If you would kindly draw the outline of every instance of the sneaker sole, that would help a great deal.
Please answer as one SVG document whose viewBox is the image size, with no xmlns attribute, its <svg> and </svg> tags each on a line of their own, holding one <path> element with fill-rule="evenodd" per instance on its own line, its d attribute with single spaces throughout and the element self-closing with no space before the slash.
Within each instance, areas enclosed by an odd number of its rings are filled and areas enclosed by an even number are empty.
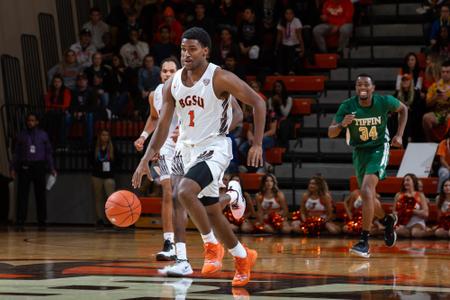
<svg viewBox="0 0 450 300">
<path fill-rule="evenodd" d="M 354 255 L 355 256 L 366 258 L 370 258 L 370 253 L 366 253 L 354 250 L 355 249 L 349 249 L 349 253 Z"/>
<path fill-rule="evenodd" d="M 170 256 L 163 255 L 161 254 L 157 254 L 156 256 L 156 260 L 159 261 L 175 261 L 176 259 L 176 255 Z"/>
</svg>

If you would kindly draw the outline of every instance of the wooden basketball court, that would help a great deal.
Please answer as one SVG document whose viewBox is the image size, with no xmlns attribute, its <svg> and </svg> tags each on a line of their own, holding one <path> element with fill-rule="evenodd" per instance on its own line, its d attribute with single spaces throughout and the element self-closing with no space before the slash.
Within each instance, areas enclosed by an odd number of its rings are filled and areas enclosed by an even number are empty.
<svg viewBox="0 0 450 300">
<path fill-rule="evenodd" d="M 384 248 L 382 240 L 373 240 L 371 244 L 372 257 L 368 259 L 350 257 L 347 250 L 355 240 L 349 239 L 324 237 L 316 238 L 242 235 L 240 240 L 258 251 L 259 257 L 252 276 L 252 281 L 244 288 L 231 288 L 231 282 L 234 268 L 231 256 L 226 254 L 223 271 L 213 276 L 203 277 L 199 272 L 203 262 L 202 243 L 199 235 L 193 231 L 188 232 L 188 255 L 195 272 L 191 278 L 168 278 L 159 276 L 157 270 L 167 263 L 156 262 L 154 254 L 159 251 L 162 244 L 160 230 L 127 230 L 119 231 L 112 229 L 97 230 L 89 228 L 51 228 L 46 231 L 38 231 L 30 227 L 23 232 L 7 231 L 0 232 L 0 299 L 171 299 L 285 299 L 289 298 L 304 299 L 450 299 L 450 241 L 440 240 L 400 240 L 394 248 Z"/>
</svg>

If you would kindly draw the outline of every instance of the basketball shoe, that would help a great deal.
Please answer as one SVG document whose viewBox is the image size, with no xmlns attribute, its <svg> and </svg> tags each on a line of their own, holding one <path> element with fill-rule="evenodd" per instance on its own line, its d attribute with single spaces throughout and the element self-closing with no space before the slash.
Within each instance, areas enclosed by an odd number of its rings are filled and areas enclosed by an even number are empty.
<svg viewBox="0 0 450 300">
<path fill-rule="evenodd" d="M 176 258 L 175 246 L 174 243 L 173 243 L 168 240 L 166 240 L 164 241 L 163 250 L 157 253 L 156 258 L 157 261 L 168 261 L 175 260 Z"/>
<path fill-rule="evenodd" d="M 247 254 L 246 258 L 234 257 L 236 271 L 234 277 L 232 281 L 232 286 L 235 287 L 245 286 L 249 282 L 250 278 L 251 269 L 254 265 L 258 256 L 257 251 L 245 247 Z"/>
<path fill-rule="evenodd" d="M 392 247 L 394 246 L 396 242 L 397 236 L 395 229 L 395 225 L 397 224 L 398 219 L 396 215 L 397 214 L 387 214 L 383 220 L 383 225 L 385 226 L 384 237 L 384 241 L 386 246 L 388 247 Z"/>
<path fill-rule="evenodd" d="M 368 258 L 370 257 L 369 246 L 367 241 L 361 240 L 353 246 L 349 251 L 350 253 L 361 257 Z"/>
<path fill-rule="evenodd" d="M 235 180 L 230 180 L 228 186 L 228 191 L 233 191 L 237 193 L 237 199 L 234 201 L 230 202 L 230 206 L 233 217 L 237 220 L 241 219 L 245 212 L 246 206 L 246 202 L 243 196 L 241 186 L 239 182 Z"/>
<path fill-rule="evenodd" d="M 201 272 L 203 274 L 211 274 L 221 270 L 222 266 L 222 262 L 224 255 L 224 250 L 223 246 L 219 243 L 215 244 L 211 243 L 205 243 L 204 246 L 204 263 Z"/>
<path fill-rule="evenodd" d="M 183 260 L 177 259 L 175 263 L 167 266 L 162 269 L 159 269 L 158 272 L 159 274 L 164 275 L 171 277 L 181 277 L 193 274 L 193 271 L 191 266 L 188 260 Z"/>
</svg>

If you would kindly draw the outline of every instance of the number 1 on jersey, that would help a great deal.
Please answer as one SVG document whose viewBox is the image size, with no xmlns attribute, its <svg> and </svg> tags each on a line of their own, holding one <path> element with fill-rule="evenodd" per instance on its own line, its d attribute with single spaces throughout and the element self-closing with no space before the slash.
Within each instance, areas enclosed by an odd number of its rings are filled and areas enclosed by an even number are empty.
<svg viewBox="0 0 450 300">
<path fill-rule="evenodd" d="M 190 120 L 189 125 L 190 127 L 194 127 L 195 126 L 194 119 L 195 117 L 194 110 L 190 110 L 192 111 L 189 111 Z"/>
</svg>

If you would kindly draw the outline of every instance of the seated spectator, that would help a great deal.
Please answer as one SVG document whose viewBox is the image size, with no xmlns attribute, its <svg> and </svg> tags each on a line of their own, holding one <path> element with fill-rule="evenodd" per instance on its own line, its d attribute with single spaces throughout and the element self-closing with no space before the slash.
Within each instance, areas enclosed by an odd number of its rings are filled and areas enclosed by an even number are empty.
<svg viewBox="0 0 450 300">
<path fill-rule="evenodd" d="M 223 28 L 221 31 L 220 39 L 218 43 L 213 47 L 212 52 L 212 56 L 211 58 L 212 62 L 220 66 L 224 65 L 227 55 L 231 53 L 232 54 L 239 59 L 239 48 L 237 44 L 234 39 L 232 32 L 229 28 Z"/>
<path fill-rule="evenodd" d="M 328 51 L 325 39 L 325 36 L 339 33 L 339 42 L 337 51 L 342 56 L 344 50 L 347 46 L 353 31 L 353 26 L 352 22 L 353 14 L 353 6 L 350 0 L 326 0 L 323 5 L 321 19 L 323 23 L 314 27 L 313 33 L 316 44 L 320 52 L 325 53 Z"/>
<path fill-rule="evenodd" d="M 440 68 L 441 70 L 440 61 L 440 57 L 437 55 L 432 54 L 428 54 L 426 57 L 426 65 L 424 74 L 423 83 L 421 94 L 421 99 L 425 99 L 429 88 L 430 88 L 433 83 L 437 82 L 440 78 Z"/>
<path fill-rule="evenodd" d="M 180 45 L 181 43 L 181 38 L 183 31 L 183 27 L 181 23 L 175 18 L 175 14 L 173 9 L 169 6 L 168 6 L 164 9 L 163 16 L 163 21 L 158 27 L 158 33 L 160 28 L 164 26 L 168 26 L 170 29 L 170 41 L 175 45 Z M 161 40 L 159 34 L 159 32 L 156 36 L 156 38 L 155 42 L 161 42 Z"/>
<path fill-rule="evenodd" d="M 128 94 L 132 89 L 132 85 L 133 71 L 129 68 L 124 65 L 122 57 L 119 55 L 114 55 L 112 59 L 112 73 L 111 80 L 110 103 L 110 107 L 112 114 L 113 118 L 123 115 L 129 99 Z"/>
<path fill-rule="evenodd" d="M 245 71 L 241 65 L 242 64 L 238 64 L 237 57 L 232 53 L 228 53 L 225 59 L 225 62 L 222 68 L 229 71 L 233 73 L 241 79 L 245 81 Z"/>
<path fill-rule="evenodd" d="M 398 226 L 396 229 L 397 235 L 404 237 L 408 237 L 423 238 L 432 234 L 431 230 L 426 226 L 425 222 L 429 214 L 428 204 L 423 194 L 418 191 L 418 178 L 413 174 L 409 173 L 404 176 L 402 182 L 401 191 L 396 194 L 394 201 L 393 212 L 397 214 L 398 218 Z"/>
<path fill-rule="evenodd" d="M 302 24 L 300 20 L 296 18 L 292 9 L 288 7 L 285 11 L 284 15 L 277 27 L 278 33 L 277 32 L 276 46 L 275 50 L 277 58 L 278 73 L 293 75 L 299 71 L 303 64 L 304 50 L 304 45 L 301 31 L 302 29 Z"/>
<path fill-rule="evenodd" d="M 139 33 L 136 29 L 131 29 L 129 33 L 129 42 L 121 47 L 120 51 L 120 55 L 122 56 L 125 67 L 129 67 L 132 69 L 137 69 L 142 66 L 144 58 L 149 52 L 149 47 L 147 43 L 139 40 Z"/>
<path fill-rule="evenodd" d="M 113 44 L 112 35 L 110 32 L 107 32 L 103 35 L 102 39 L 104 46 L 100 49 L 97 50 L 102 54 L 103 61 L 106 65 L 111 66 L 112 62 L 112 57 L 116 51 L 116 49 L 114 45 Z"/>
<path fill-rule="evenodd" d="M 99 74 L 95 74 L 93 79 L 93 83 L 91 86 L 93 89 L 96 101 L 95 105 L 98 107 L 98 119 L 104 119 L 102 120 L 110 119 L 111 115 L 111 112 L 109 108 L 109 93 L 104 84 L 104 78 Z"/>
<path fill-rule="evenodd" d="M 445 61 L 446 60 L 450 59 L 450 49 L 449 28 L 445 26 L 440 28 L 440 31 L 435 44 L 430 48 L 431 52 L 436 54 L 440 56 L 441 59 Z"/>
<path fill-rule="evenodd" d="M 145 56 L 144 61 L 142 66 L 138 72 L 138 86 L 141 93 L 142 97 L 146 100 L 151 91 L 155 90 L 156 86 L 160 83 L 160 68 L 155 65 L 154 58 L 152 55 L 149 54 Z"/>
<path fill-rule="evenodd" d="M 94 83 L 94 76 L 96 75 L 102 78 L 103 80 L 104 88 L 109 89 L 110 82 L 111 78 L 111 68 L 103 63 L 103 57 L 101 53 L 97 52 L 93 54 L 92 59 L 92 65 L 84 70 L 84 72 L 87 76 L 89 85 L 92 86 Z"/>
<path fill-rule="evenodd" d="M 254 8 L 250 7 L 246 7 L 243 12 L 243 19 L 238 29 L 238 40 L 240 51 L 241 57 L 245 57 L 244 61 L 248 63 L 248 68 L 251 74 L 256 74 L 259 68 L 258 63 L 259 59 L 259 55 L 261 48 L 261 40 L 262 34 L 257 22 Z"/>
<path fill-rule="evenodd" d="M 426 98 L 427 106 L 430 112 L 424 114 L 422 123 L 426 141 L 432 142 L 438 140 L 433 130 L 436 126 L 446 126 L 448 112 L 450 108 L 450 104 L 448 100 L 450 96 L 450 61 L 446 61 L 441 66 L 441 79 L 432 85 L 428 90 Z"/>
<path fill-rule="evenodd" d="M 152 47 L 150 52 L 153 54 L 155 61 L 155 65 L 160 65 L 163 60 L 171 56 L 178 57 L 180 52 L 179 47 L 171 42 L 170 33 L 170 26 L 161 26 L 159 29 L 159 41 L 155 42 Z"/>
<path fill-rule="evenodd" d="M 134 1 L 126 0 L 121 0 L 119 4 L 111 7 L 111 10 L 109 15 L 107 16 L 106 21 L 111 27 L 114 27 L 112 29 L 116 30 L 121 26 L 126 23 L 127 19 L 128 12 L 132 9 L 134 9 Z"/>
<path fill-rule="evenodd" d="M 313 176 L 309 182 L 307 191 L 303 194 L 300 206 L 300 220 L 296 220 L 292 222 L 292 228 L 294 232 L 312 234 L 319 233 L 313 231 L 320 230 L 318 231 L 325 230 L 332 234 L 339 234 L 341 230 L 339 226 L 333 222 L 334 215 L 333 212 L 333 205 L 331 196 L 328 189 L 328 184 L 322 176 Z"/>
<path fill-rule="evenodd" d="M 294 129 L 294 122 L 290 116 L 290 114 L 292 107 L 292 97 L 288 96 L 287 90 L 283 81 L 278 79 L 273 85 L 272 92 L 272 96 L 268 100 L 268 108 L 276 112 L 279 117 L 277 135 L 278 144 L 282 147 L 289 149 L 289 140 L 291 136 Z"/>
<path fill-rule="evenodd" d="M 446 180 L 450 178 L 450 131 L 448 131 L 446 135 L 446 138 L 440 142 L 437 150 L 436 154 L 439 158 L 440 166 L 438 172 L 439 181 L 438 183 L 437 192 L 440 192 L 442 189 L 442 185 Z"/>
<path fill-rule="evenodd" d="M 101 130 L 98 135 L 95 146 L 89 155 L 89 159 L 92 169 L 92 186 L 95 203 L 95 212 L 97 226 L 102 226 L 109 223 L 105 215 L 105 208 L 104 210 L 106 199 L 116 190 L 116 184 L 114 176 L 117 169 L 118 169 L 120 162 L 120 156 L 111 139 L 109 131 L 105 130 Z"/>
<path fill-rule="evenodd" d="M 360 190 L 356 189 L 347 196 L 344 201 L 344 206 L 346 213 L 346 218 L 345 223 L 342 228 L 342 231 L 347 234 L 360 234 L 362 230 L 362 200 Z M 384 232 L 384 226 L 380 224 L 378 220 L 374 220 L 370 232 L 371 235 L 374 236 Z M 380 195 L 377 193 L 376 198 L 377 205 L 381 205 L 380 200 Z"/>
<path fill-rule="evenodd" d="M 64 54 L 64 60 L 50 69 L 47 74 L 48 82 L 52 82 L 52 80 L 55 74 L 60 74 L 64 80 L 64 85 L 71 90 L 75 89 L 77 75 L 84 69 L 77 61 L 75 52 L 72 50 L 67 50 Z"/>
<path fill-rule="evenodd" d="M 430 46 L 432 46 L 436 44 L 439 36 L 440 30 L 443 27 L 449 27 L 450 25 L 450 11 L 449 4 L 443 4 L 440 9 L 440 14 L 439 18 L 432 23 L 432 26 L 430 36 Z"/>
<path fill-rule="evenodd" d="M 141 38 L 142 34 L 142 27 L 138 19 L 138 13 L 136 9 L 134 8 L 130 8 L 127 13 L 127 21 L 119 27 L 117 41 L 117 45 L 121 46 L 127 43 L 129 39 L 130 33 L 133 29 L 134 30 L 138 32 L 138 37 Z"/>
<path fill-rule="evenodd" d="M 444 180 L 444 182 L 440 190 L 440 192 L 436 199 L 437 206 L 438 224 L 437 228 L 435 230 L 435 236 L 439 238 L 450 238 L 450 179 Z"/>
<path fill-rule="evenodd" d="M 279 189 L 276 177 L 272 174 L 266 174 L 261 179 L 259 191 L 256 195 L 255 199 L 261 209 L 257 212 L 259 215 L 258 219 L 263 219 L 264 222 L 263 231 L 269 233 L 281 232 L 286 234 L 291 232 L 291 228 L 288 221 L 288 215 L 289 213 L 287 204 L 284 193 Z"/>
<path fill-rule="evenodd" d="M 229 28 L 234 31 L 236 31 L 236 18 L 238 11 L 237 4 L 232 0 L 221 0 L 219 1 L 215 1 L 214 7 L 215 13 L 214 12 L 215 17 L 215 21 L 219 30 L 221 30 L 224 28 Z"/>
<path fill-rule="evenodd" d="M 92 36 L 92 43 L 97 49 L 102 49 L 105 45 L 103 41 L 103 35 L 107 32 L 109 32 L 109 27 L 102 19 L 102 13 L 98 7 L 91 7 L 89 14 L 89 21 L 85 23 L 82 27 L 82 29 L 85 29 L 91 32 Z"/>
<path fill-rule="evenodd" d="M 74 51 L 76 56 L 77 62 L 84 68 L 89 67 L 92 63 L 91 59 L 93 54 L 97 51 L 96 47 L 92 44 L 91 39 L 91 32 L 87 29 L 82 29 L 79 34 L 79 42 L 71 45 L 70 49 Z"/>
<path fill-rule="evenodd" d="M 422 88 L 423 80 L 423 72 L 421 72 L 418 59 L 415 53 L 409 53 L 405 56 L 404 63 L 397 76 L 396 83 L 396 91 L 399 91 L 401 88 L 401 81 L 403 77 L 404 74 L 409 74 L 411 77 L 413 81 L 413 85 L 415 90 L 419 90 L 419 92 Z"/>
<path fill-rule="evenodd" d="M 189 23 L 187 27 L 189 28 L 194 27 L 198 27 L 202 28 L 206 31 L 207 31 L 211 38 L 213 38 L 215 34 L 215 23 L 213 19 L 206 15 L 206 6 L 204 2 L 196 2 L 195 5 L 194 15 L 192 20 Z"/>
<path fill-rule="evenodd" d="M 264 95 L 261 91 L 261 82 L 260 82 L 256 80 L 253 80 L 249 82 L 250 87 L 264 100 L 266 101 L 267 99 L 266 95 Z"/>
</svg>

